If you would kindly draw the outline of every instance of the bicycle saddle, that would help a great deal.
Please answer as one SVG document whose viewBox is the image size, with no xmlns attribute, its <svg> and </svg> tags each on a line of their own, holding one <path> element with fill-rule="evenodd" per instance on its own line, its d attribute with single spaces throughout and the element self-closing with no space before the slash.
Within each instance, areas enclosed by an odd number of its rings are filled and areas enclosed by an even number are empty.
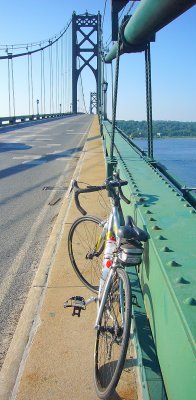
<svg viewBox="0 0 196 400">
<path fill-rule="evenodd" d="M 121 239 L 125 239 L 130 240 L 134 239 L 140 242 L 146 242 L 149 238 L 149 237 L 148 233 L 143 230 L 139 228 L 135 225 L 133 220 L 131 216 L 127 216 L 125 223 L 125 225 L 121 227 L 120 228 L 118 231 L 118 237 Z"/>
</svg>

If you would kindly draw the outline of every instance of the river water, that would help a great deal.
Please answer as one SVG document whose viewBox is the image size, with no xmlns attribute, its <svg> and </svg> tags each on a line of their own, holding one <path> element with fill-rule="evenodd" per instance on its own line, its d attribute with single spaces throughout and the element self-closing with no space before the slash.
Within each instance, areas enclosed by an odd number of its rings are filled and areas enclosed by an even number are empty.
<svg viewBox="0 0 196 400">
<path fill-rule="evenodd" d="M 168 171 L 172 174 L 183 184 L 189 187 L 196 187 L 196 139 L 192 139 L 188 138 L 184 139 L 178 138 L 176 139 L 173 138 L 169 139 L 154 139 L 154 159 L 160 162 L 167 167 Z M 134 143 L 144 150 L 147 150 L 147 141 L 144 139 L 134 139 Z"/>
</svg>

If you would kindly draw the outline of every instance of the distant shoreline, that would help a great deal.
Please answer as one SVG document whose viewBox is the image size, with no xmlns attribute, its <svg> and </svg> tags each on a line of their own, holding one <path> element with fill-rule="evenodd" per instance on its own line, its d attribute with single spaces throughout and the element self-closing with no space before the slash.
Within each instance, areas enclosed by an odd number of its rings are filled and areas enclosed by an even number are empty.
<svg viewBox="0 0 196 400">
<path fill-rule="evenodd" d="M 154 135 L 154 138 L 177 138 L 181 139 L 190 138 L 196 138 L 196 122 L 169 121 L 153 120 L 152 123 L 152 131 Z M 148 128 L 147 121 L 137 121 L 131 120 L 127 121 L 123 120 L 117 120 L 117 126 L 125 133 L 130 137 L 131 136 L 134 138 L 146 138 L 148 133 Z"/>
<path fill-rule="evenodd" d="M 188 139 L 195 140 L 196 138 L 196 137 L 192 136 L 185 136 L 187 137 L 181 136 L 183 137 L 179 136 L 165 136 L 163 137 L 153 137 L 153 140 L 162 140 L 169 139 L 167 140 L 176 139 L 184 139 L 182 140 Z M 139 140 L 144 140 L 146 139 L 147 141 L 147 137 L 135 137 L 133 138 L 129 138 L 132 140 L 138 139 Z"/>
</svg>

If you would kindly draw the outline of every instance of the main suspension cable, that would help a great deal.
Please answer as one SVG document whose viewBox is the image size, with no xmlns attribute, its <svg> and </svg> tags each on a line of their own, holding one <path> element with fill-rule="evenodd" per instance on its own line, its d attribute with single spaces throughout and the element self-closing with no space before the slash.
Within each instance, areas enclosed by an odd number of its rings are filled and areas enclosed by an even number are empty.
<svg viewBox="0 0 196 400">
<path fill-rule="evenodd" d="M 61 34 L 56 38 L 52 40 L 49 40 L 47 45 L 43 46 L 42 47 L 35 50 L 31 50 L 31 54 L 33 54 L 45 49 L 51 46 L 59 40 L 61 39 L 61 38 L 66 32 L 71 24 L 72 20 L 72 18 L 67 25 L 67 26 Z M 12 58 L 24 56 L 28 55 L 28 50 L 27 52 L 15 54 L 12 54 Z M 0 56 L 0 59 L 8 59 L 9 56 L 8 55 L 6 56 Z M 25 47 L 26 49 L 31 46 L 32 48 L 32 45 L 25 45 Z M 6 46 L 6 52 L 10 47 Z M 40 42 L 37 43 L 40 45 Z M 12 46 L 13 48 L 13 45 Z"/>
</svg>

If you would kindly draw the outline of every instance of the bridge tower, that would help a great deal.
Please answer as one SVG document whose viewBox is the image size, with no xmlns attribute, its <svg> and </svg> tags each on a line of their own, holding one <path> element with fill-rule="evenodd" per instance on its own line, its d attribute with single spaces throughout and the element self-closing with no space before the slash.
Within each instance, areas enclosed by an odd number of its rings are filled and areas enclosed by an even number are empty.
<svg viewBox="0 0 196 400">
<path fill-rule="evenodd" d="M 77 114 L 77 84 L 79 76 L 84 67 L 87 66 L 91 69 L 94 75 L 96 80 L 97 96 L 97 107 L 96 111 L 99 112 L 101 105 L 101 16 L 99 12 L 96 16 L 88 13 L 88 12 L 82 15 L 78 15 L 74 12 L 72 16 L 72 112 Z M 96 67 L 94 68 L 90 62 L 96 57 Z M 95 37 L 94 33 L 96 33 L 96 40 Z"/>
<path fill-rule="evenodd" d="M 90 114 L 93 114 L 94 109 L 96 114 L 97 110 L 97 93 L 95 92 L 91 92 L 90 95 Z"/>
</svg>

